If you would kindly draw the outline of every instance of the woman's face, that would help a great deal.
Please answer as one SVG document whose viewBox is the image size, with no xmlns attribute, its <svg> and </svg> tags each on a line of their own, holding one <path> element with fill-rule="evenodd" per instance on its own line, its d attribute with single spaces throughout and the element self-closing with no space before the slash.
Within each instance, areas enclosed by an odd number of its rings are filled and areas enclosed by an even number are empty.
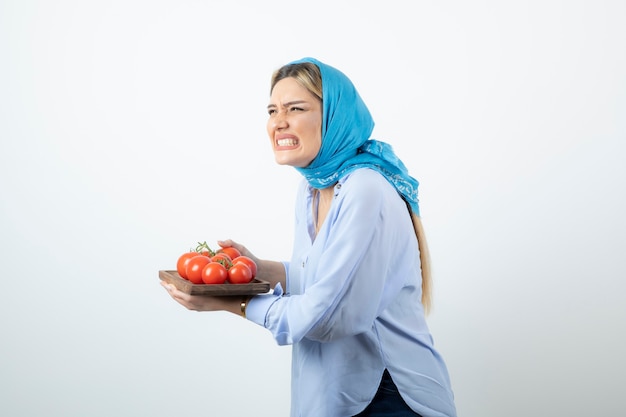
<svg viewBox="0 0 626 417">
<path fill-rule="evenodd" d="M 321 101 L 293 78 L 289 77 L 283 79 L 276 83 L 272 91 L 268 108 L 269 118 L 267 124 L 267 130 L 274 151 L 275 159 L 278 164 L 299 167 L 307 167 L 317 155 L 321 147 L 321 136 L 322 112 Z"/>
</svg>

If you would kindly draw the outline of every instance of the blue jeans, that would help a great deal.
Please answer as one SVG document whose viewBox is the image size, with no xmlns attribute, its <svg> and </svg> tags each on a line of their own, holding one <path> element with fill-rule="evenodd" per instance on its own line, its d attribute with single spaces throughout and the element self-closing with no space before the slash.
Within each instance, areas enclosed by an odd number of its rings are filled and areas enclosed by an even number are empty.
<svg viewBox="0 0 626 417">
<path fill-rule="evenodd" d="M 374 398 L 364 411 L 353 417 L 422 417 L 413 411 L 405 402 L 400 395 L 396 386 L 387 370 L 385 370 L 378 390 Z"/>
</svg>

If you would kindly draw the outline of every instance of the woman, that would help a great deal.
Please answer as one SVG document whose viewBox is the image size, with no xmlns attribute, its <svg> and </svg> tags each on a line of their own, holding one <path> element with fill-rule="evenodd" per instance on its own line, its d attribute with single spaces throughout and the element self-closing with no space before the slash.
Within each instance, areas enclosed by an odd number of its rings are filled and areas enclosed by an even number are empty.
<svg viewBox="0 0 626 417">
<path fill-rule="evenodd" d="M 272 282 L 274 292 L 241 299 L 189 296 L 164 283 L 173 298 L 189 309 L 205 311 L 225 310 L 245 317 L 270 330 L 278 344 L 292 344 L 292 416 L 328 417 L 349 416 L 457 416 L 446 365 L 435 348 L 424 317 L 430 301 L 428 256 L 419 216 L 416 181 L 386 143 L 369 139 L 375 123 L 349 78 L 336 69 L 310 57 L 282 66 L 272 77 L 267 129 L 277 163 L 294 167 L 304 176 L 296 198 L 295 240 L 291 262 L 260 260 L 242 245 L 229 240 L 218 242 L 221 246 L 234 246 L 258 263 L 257 277 Z"/>
</svg>

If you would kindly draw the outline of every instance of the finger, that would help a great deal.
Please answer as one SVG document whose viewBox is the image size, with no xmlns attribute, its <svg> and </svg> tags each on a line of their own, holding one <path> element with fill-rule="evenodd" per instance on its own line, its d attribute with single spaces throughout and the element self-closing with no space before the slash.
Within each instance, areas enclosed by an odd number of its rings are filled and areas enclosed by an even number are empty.
<svg viewBox="0 0 626 417">
<path fill-rule="evenodd" d="M 226 247 L 235 246 L 236 244 L 237 243 L 230 239 L 225 239 L 227 240 L 219 240 L 217 241 L 218 245 L 222 247 Z"/>
<path fill-rule="evenodd" d="M 173 296 L 177 294 L 178 293 L 182 293 L 172 284 L 161 282 L 162 286 L 167 290 L 169 294 Z"/>
<path fill-rule="evenodd" d="M 191 295 L 181 291 L 174 287 L 174 288 L 169 290 L 171 296 L 179 302 L 185 302 L 185 303 L 189 302 Z"/>
<path fill-rule="evenodd" d="M 233 247 L 237 249 L 243 255 L 250 256 L 248 257 L 253 257 L 252 253 L 243 245 L 231 239 L 226 239 L 228 240 L 218 240 L 218 244 L 222 247 Z"/>
<path fill-rule="evenodd" d="M 189 301 L 186 299 L 190 296 L 189 295 L 179 290 L 172 284 L 161 282 L 161 284 L 168 292 L 173 298 L 180 302 L 183 301 Z"/>
<path fill-rule="evenodd" d="M 203 306 L 202 302 L 203 300 L 185 293 L 180 292 L 180 295 L 175 295 L 174 298 L 177 302 L 189 310 L 196 311 L 201 311 L 206 310 L 201 306 Z"/>
</svg>

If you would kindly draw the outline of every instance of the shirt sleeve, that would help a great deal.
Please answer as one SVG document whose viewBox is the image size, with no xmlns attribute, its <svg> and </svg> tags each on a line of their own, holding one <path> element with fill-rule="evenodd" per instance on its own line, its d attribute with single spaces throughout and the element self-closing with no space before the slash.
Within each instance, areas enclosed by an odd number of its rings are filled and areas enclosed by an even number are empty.
<svg viewBox="0 0 626 417">
<path fill-rule="evenodd" d="M 250 299 L 246 308 L 246 318 L 257 324 L 265 327 L 265 321 L 268 311 L 272 305 L 282 297 L 283 293 L 282 287 L 280 283 L 278 283 L 271 294 L 263 294 L 254 296 Z"/>
<path fill-rule="evenodd" d="M 415 237 L 410 226 L 410 218 L 405 205 L 395 190 L 381 175 L 368 169 L 366 174 L 353 175 L 345 184 L 327 219 L 326 231 L 320 234 L 301 272 L 306 275 L 306 290 L 301 294 L 286 297 L 275 293 L 268 298 L 254 299 L 252 305 L 266 311 L 264 324 L 272 333 L 279 344 L 292 344 L 304 338 L 325 342 L 369 330 L 380 313 L 405 284 L 406 271 L 402 271 L 403 266 L 417 254 Z M 253 314 L 260 325 L 260 313 L 255 309 Z M 414 253 L 410 255 L 402 255 L 413 249 Z M 292 267 L 300 267 L 292 262 Z"/>
<path fill-rule="evenodd" d="M 246 318 L 262 326 L 265 326 L 265 321 L 268 311 L 272 305 L 274 303 L 283 296 L 284 292 L 281 284 L 279 282 L 275 287 L 272 293 L 256 295 L 250 299 L 246 308 Z M 288 274 L 289 268 L 289 262 L 282 262 L 285 268 L 286 277 L 287 283 L 289 278 Z"/>
</svg>

